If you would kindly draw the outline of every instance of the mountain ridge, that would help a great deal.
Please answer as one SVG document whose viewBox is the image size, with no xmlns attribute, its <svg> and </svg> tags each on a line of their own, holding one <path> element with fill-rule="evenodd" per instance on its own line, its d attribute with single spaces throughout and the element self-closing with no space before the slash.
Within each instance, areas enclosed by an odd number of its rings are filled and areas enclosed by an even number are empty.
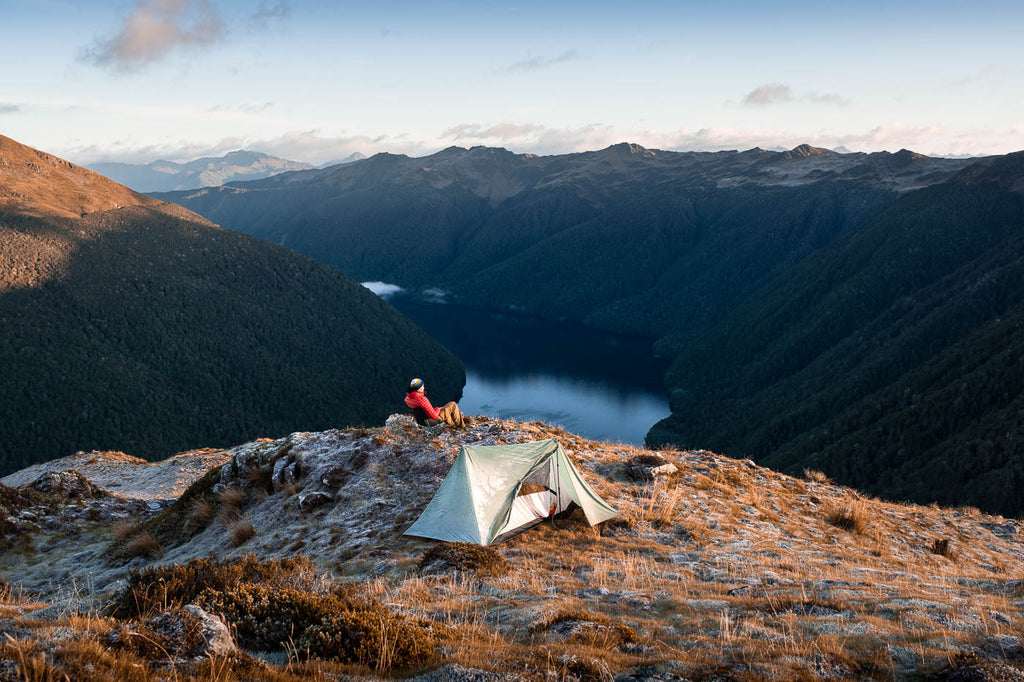
<svg viewBox="0 0 1024 682">
<path fill-rule="evenodd" d="M 278 158 L 261 152 L 245 150 L 234 150 L 220 157 L 204 157 L 186 162 L 159 160 L 145 164 L 136 164 L 112 162 L 96 162 L 89 165 L 92 170 L 140 192 L 171 191 L 221 185 L 234 180 L 257 179 L 283 172 L 314 168 L 311 164 Z"/>
<path fill-rule="evenodd" d="M 182 453 L 165 463 L 144 464 L 119 453 L 88 452 L 6 477 L 0 484 L 0 542 L 17 550 L 0 552 L 0 627 L 12 634 L 0 647 L 17 671 L 34 659 L 38 668 L 116 676 L 117 665 L 156 675 L 173 660 L 175 673 L 189 678 L 211 673 L 290 680 L 413 678 L 421 682 L 532 679 L 869 679 L 1013 679 L 1022 673 L 1022 536 L 1019 522 L 965 508 L 890 504 L 832 483 L 817 471 L 795 478 L 704 450 L 651 450 L 589 440 L 540 422 L 517 423 L 480 416 L 469 430 L 446 430 L 426 440 L 407 415 L 394 414 L 380 426 L 257 439 L 223 450 Z M 558 440 L 589 484 L 620 516 L 593 528 L 578 511 L 547 521 L 491 548 L 402 536 L 430 500 L 462 446 Z M 173 629 L 198 617 L 232 635 L 202 657 L 188 653 L 213 634 L 183 644 Z M 283 656 L 297 641 L 309 647 L 300 661 Z M 96 481 L 122 481 L 121 493 L 98 486 Z M 71 579 L 89 589 L 66 590 Z M 374 646 L 385 635 L 393 647 Z"/>
<path fill-rule="evenodd" d="M 431 382 L 438 399 L 457 399 L 466 378 L 460 362 L 406 319 L 355 281 L 311 259 L 248 236 L 221 228 L 180 207 L 137 194 L 95 173 L 3 138 L 0 156 L 0 249 L 0 363 L 5 367 L 5 391 L 0 397 L 0 473 L 83 449 L 128 449 L 153 459 L 190 446 L 185 438 L 216 444 L 251 433 L 340 424 L 372 423 L 384 418 L 413 375 Z"/>
</svg>

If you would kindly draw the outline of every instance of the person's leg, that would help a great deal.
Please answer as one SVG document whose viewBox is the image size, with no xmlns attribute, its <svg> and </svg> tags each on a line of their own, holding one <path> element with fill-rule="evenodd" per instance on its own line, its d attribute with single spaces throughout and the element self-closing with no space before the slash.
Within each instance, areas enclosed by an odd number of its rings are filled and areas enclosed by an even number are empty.
<svg viewBox="0 0 1024 682">
<path fill-rule="evenodd" d="M 455 402 L 449 402 L 438 410 L 439 417 L 449 425 L 461 428 L 466 426 L 464 418 Z"/>
</svg>

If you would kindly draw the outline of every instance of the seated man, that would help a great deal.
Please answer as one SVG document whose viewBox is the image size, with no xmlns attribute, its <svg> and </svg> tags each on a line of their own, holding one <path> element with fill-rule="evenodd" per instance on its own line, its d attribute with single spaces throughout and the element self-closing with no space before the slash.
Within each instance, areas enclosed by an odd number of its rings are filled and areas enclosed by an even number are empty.
<svg viewBox="0 0 1024 682">
<path fill-rule="evenodd" d="M 442 422 L 455 427 L 464 428 L 468 427 L 468 422 L 462 414 L 455 402 L 450 402 L 439 409 L 433 407 L 425 395 L 425 388 L 423 380 L 415 377 L 410 383 L 405 399 L 405 404 L 416 414 L 418 410 L 422 410 L 427 425 L 432 426 L 438 423 Z"/>
</svg>

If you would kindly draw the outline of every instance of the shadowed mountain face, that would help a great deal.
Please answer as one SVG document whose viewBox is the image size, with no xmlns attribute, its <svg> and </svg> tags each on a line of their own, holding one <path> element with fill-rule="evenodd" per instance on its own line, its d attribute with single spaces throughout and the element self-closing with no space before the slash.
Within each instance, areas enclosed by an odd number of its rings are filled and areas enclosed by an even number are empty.
<svg viewBox="0 0 1024 682">
<path fill-rule="evenodd" d="M 656 442 L 699 442 L 734 453 L 748 453 L 781 470 L 820 469 L 848 483 L 891 498 L 971 504 L 1013 515 L 1024 509 L 1024 463 L 1018 446 L 1024 436 L 1024 367 L 1021 363 L 1024 335 L 1024 152 L 976 163 L 949 182 L 906 195 L 855 232 L 813 255 L 733 311 L 724 321 L 678 355 L 666 378 L 673 392 L 673 414 L 647 436 Z"/>
<path fill-rule="evenodd" d="M 898 192 L 943 180 L 966 165 L 965 161 L 920 157 L 909 152 L 843 155 L 804 146 L 790 152 L 671 153 L 622 144 L 597 152 L 548 157 L 514 154 L 498 148 L 450 149 L 419 159 L 381 154 L 354 165 L 280 175 L 261 181 L 159 196 L 189 208 L 222 225 L 285 245 L 336 267 L 357 279 L 391 281 L 407 286 L 437 286 L 457 294 L 467 303 L 573 320 L 618 331 L 660 335 L 683 328 L 698 331 L 706 327 L 744 295 L 832 239 L 860 225 L 894 200 Z"/>
<path fill-rule="evenodd" d="M 423 376 L 436 400 L 457 398 L 465 378 L 460 362 L 405 318 L 354 281 L 310 259 L 250 237 L 218 228 L 186 210 L 134 193 L 91 172 L 0 137 L 0 361 L 5 389 L 0 397 L 0 472 L 85 449 L 125 449 L 148 458 L 165 456 L 191 446 L 230 442 L 256 434 L 377 423 L 396 409 L 410 376 Z"/>
<path fill-rule="evenodd" d="M 651 431 L 649 442 L 711 448 L 737 456 L 752 456 L 788 471 L 818 468 L 840 480 L 892 498 L 974 505 L 1013 514 L 1024 508 L 1024 467 L 1015 453 L 1024 380 L 1015 360 L 1024 346 L 1016 331 L 1021 214 L 1021 154 L 976 160 L 933 159 L 910 152 L 841 155 L 803 145 L 789 152 L 667 153 L 619 144 L 599 152 L 553 157 L 520 156 L 496 149 L 451 149 L 420 159 L 379 155 L 351 167 L 280 175 L 260 182 L 174 195 L 174 200 L 224 225 L 291 246 L 361 278 L 444 288 L 467 302 L 659 337 L 658 349 L 675 361 L 666 378 L 674 414 Z"/>
</svg>

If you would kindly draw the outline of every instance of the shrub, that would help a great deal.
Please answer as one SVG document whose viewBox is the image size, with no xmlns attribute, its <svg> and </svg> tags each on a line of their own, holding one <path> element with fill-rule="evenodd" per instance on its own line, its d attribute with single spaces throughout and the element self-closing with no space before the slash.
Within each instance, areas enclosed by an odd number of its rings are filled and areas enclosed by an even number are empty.
<svg viewBox="0 0 1024 682">
<path fill-rule="evenodd" d="M 253 582 L 280 587 L 289 587 L 317 592 L 319 574 L 314 564 L 304 556 L 272 560 L 262 562 L 254 555 L 250 554 L 241 558 L 223 562 L 207 558 L 192 559 L 186 564 L 150 567 L 129 572 L 128 584 L 111 605 L 113 615 L 121 617 L 140 617 L 173 606 L 182 606 L 195 601 L 199 594 L 206 590 L 223 591 L 242 583 Z"/>
<path fill-rule="evenodd" d="M 501 576 L 509 572 L 508 562 L 501 554 L 491 547 L 487 547 L 469 543 L 454 542 L 456 543 L 439 543 L 428 549 L 419 560 L 418 567 L 421 572 L 440 572 L 448 569 L 459 571 L 474 571 L 479 575 Z"/>
<path fill-rule="evenodd" d="M 935 554 L 951 560 L 955 559 L 955 554 L 952 549 L 950 540 L 947 538 L 943 538 L 932 541 L 931 552 Z"/>
<path fill-rule="evenodd" d="M 141 533 L 133 537 L 125 543 L 124 548 L 126 555 L 133 558 L 137 557 L 158 558 L 163 555 L 163 550 L 158 542 L 153 536 L 148 533 Z"/>
<path fill-rule="evenodd" d="M 856 502 L 851 502 L 846 504 L 839 504 L 831 503 L 825 507 L 825 518 L 828 523 L 841 529 L 856 534 L 864 534 L 868 528 L 867 513 L 863 504 Z"/>
<path fill-rule="evenodd" d="M 803 470 L 804 478 L 810 481 L 825 484 L 830 484 L 831 480 L 827 475 L 820 471 L 808 469 Z"/>
<path fill-rule="evenodd" d="M 237 520 L 230 524 L 229 528 L 230 542 L 231 546 L 236 548 L 244 544 L 254 537 L 256 533 L 255 528 L 251 520 L 247 518 L 243 518 Z"/>
<path fill-rule="evenodd" d="M 551 631 L 563 637 L 569 643 L 609 649 L 637 642 L 638 637 L 634 629 L 622 623 L 615 622 L 606 616 L 585 611 L 581 609 L 562 609 L 529 629 L 531 633 Z"/>
<path fill-rule="evenodd" d="M 423 667 L 434 661 L 436 641 L 433 634 L 425 623 L 397 615 L 375 602 L 359 609 L 338 611 L 325 616 L 321 622 L 306 629 L 298 643 L 299 648 L 307 650 L 314 656 L 337 659 L 367 665 L 383 673 L 396 669 L 410 669 Z"/>
</svg>

